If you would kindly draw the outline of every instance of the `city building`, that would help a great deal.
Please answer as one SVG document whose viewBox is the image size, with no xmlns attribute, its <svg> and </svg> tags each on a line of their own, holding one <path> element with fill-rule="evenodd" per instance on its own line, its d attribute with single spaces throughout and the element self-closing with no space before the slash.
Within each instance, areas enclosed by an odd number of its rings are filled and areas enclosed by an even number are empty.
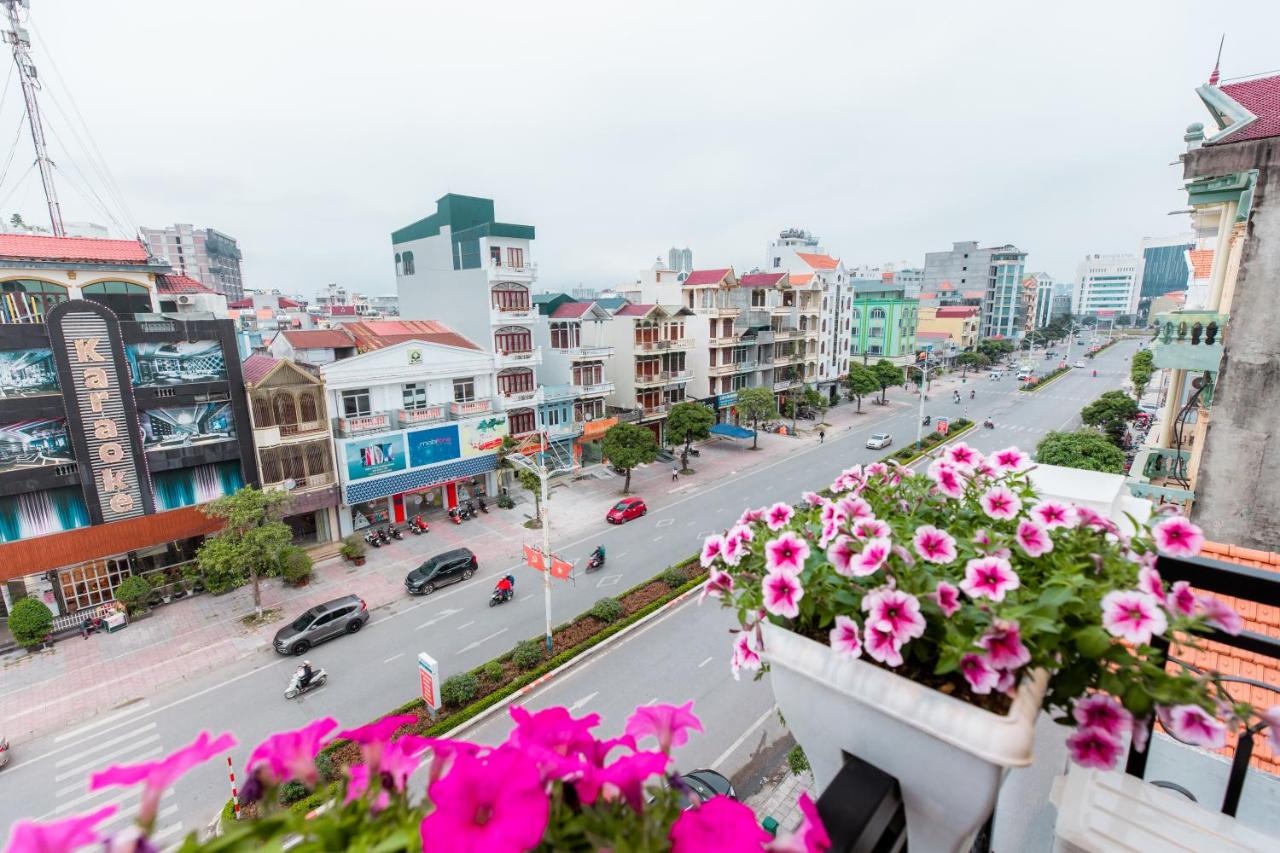
<svg viewBox="0 0 1280 853">
<path fill-rule="evenodd" d="M 1012 245 L 980 248 L 976 241 L 955 242 L 949 251 L 926 253 L 920 302 L 942 305 L 969 304 L 976 300 L 980 308 L 980 332 L 983 337 L 1019 338 L 1025 322 L 1020 291 L 1026 254 Z"/>
<path fill-rule="evenodd" d="M 743 275 L 738 281 L 740 288 L 732 295 L 743 310 L 738 319 L 745 326 L 739 339 L 747 348 L 748 364 L 754 361 L 756 369 L 745 377 L 745 387 L 770 387 L 778 397 L 779 406 L 790 395 L 797 395 L 808 385 L 818 386 L 820 356 L 819 345 L 823 281 L 817 272 L 795 273 L 768 272 Z M 828 256 L 796 253 L 812 269 L 842 269 L 838 262 Z M 735 370 L 738 365 L 735 346 Z"/>
<path fill-rule="evenodd" d="M 1070 317 L 1072 313 L 1072 303 L 1074 291 L 1073 283 L 1066 282 L 1059 282 L 1054 285 L 1051 300 L 1051 318 L 1055 319 L 1059 318 Z"/>
<path fill-rule="evenodd" d="M 357 352 L 356 340 L 347 329 L 321 329 L 299 330 L 290 329 L 277 332 L 270 340 L 267 349 L 271 356 L 278 359 L 287 359 L 307 365 L 318 366 L 353 357 Z"/>
<path fill-rule="evenodd" d="M 211 228 L 198 229 L 189 224 L 177 224 L 161 228 L 141 228 L 140 233 L 152 255 L 163 260 L 178 273 L 197 280 L 233 301 L 241 299 L 244 291 L 241 267 L 242 255 L 235 238 Z"/>
<path fill-rule="evenodd" d="M 829 255 L 809 232 L 789 229 L 780 233 L 779 238 L 768 245 L 766 269 L 787 271 L 790 286 L 803 289 L 817 289 L 821 295 L 820 310 L 817 320 L 818 337 L 817 342 L 816 375 L 806 378 L 822 393 L 834 400 L 841 380 L 847 375 L 850 356 L 850 333 L 854 275 L 846 269 L 842 261 Z"/>
<path fill-rule="evenodd" d="M 338 513 L 340 498 L 333 458 L 333 438 L 323 382 L 317 371 L 286 359 L 279 359 L 257 352 L 243 361 L 242 372 L 253 428 L 253 442 L 261 486 L 265 490 L 285 490 L 293 497 L 287 513 L 282 519 L 292 530 L 294 544 L 313 545 L 337 540 L 339 534 Z"/>
<path fill-rule="evenodd" d="M 1185 254 L 1195 248 L 1195 235 L 1192 231 L 1167 237 L 1145 238 L 1140 242 L 1138 254 L 1141 261 L 1141 273 L 1139 281 L 1136 311 L 1139 318 L 1144 320 L 1150 315 L 1150 304 L 1154 299 L 1167 293 L 1186 290 L 1190 271 Z"/>
<path fill-rule="evenodd" d="M 687 247 L 680 249 L 673 247 L 668 251 L 668 257 L 667 268 L 677 273 L 677 275 L 690 273 L 693 269 L 693 261 L 691 249 Z"/>
<path fill-rule="evenodd" d="M 917 331 L 916 336 L 917 353 L 926 351 L 931 362 L 937 364 L 950 365 L 961 350 L 957 341 L 949 332 L 941 331 Z"/>
<path fill-rule="evenodd" d="M 0 234 L 0 582 L 0 617 L 17 597 L 36 596 L 56 613 L 55 631 L 78 625 L 85 612 L 112 601 L 119 583 L 132 575 L 144 575 L 170 598 L 187 594 L 181 580 L 203 538 L 219 527 L 198 506 L 257 482 L 250 420 L 232 321 L 202 312 L 161 313 L 161 304 L 181 294 L 160 289 L 170 270 L 137 241 Z"/>
<path fill-rule="evenodd" d="M 498 354 L 498 405 L 507 415 L 512 435 L 526 435 L 540 430 L 545 418 L 539 414 L 537 369 L 541 362 L 541 350 L 534 346 L 535 327 L 547 321 L 533 305 L 531 297 L 537 271 L 531 256 L 534 226 L 496 222 L 493 200 L 447 193 L 438 200 L 436 213 L 392 233 L 399 307 L 403 318 L 438 320 L 471 341 L 479 342 Z M 571 453 L 572 439 L 561 450 Z"/>
<path fill-rule="evenodd" d="M 861 358 L 864 364 L 886 359 L 895 364 L 906 366 L 915 359 L 919 301 L 905 297 L 902 287 L 886 284 L 881 280 L 855 280 L 852 313 L 851 342 L 851 357 Z"/>
<path fill-rule="evenodd" d="M 917 338 L 926 335 L 945 335 L 947 339 L 954 341 L 959 351 L 971 351 L 975 349 L 980 337 L 980 329 L 979 308 L 975 306 L 956 306 L 938 307 L 921 305 L 918 310 L 917 321 Z"/>
<path fill-rule="evenodd" d="M 189 277 L 173 274 L 157 274 L 156 279 L 156 288 L 160 313 L 183 315 L 188 314 L 209 314 L 221 319 L 230 317 L 226 297 Z"/>
<path fill-rule="evenodd" d="M 1078 266 L 1072 308 L 1072 313 L 1078 316 L 1100 317 L 1130 315 L 1136 312 L 1138 293 L 1137 285 L 1140 280 L 1138 257 L 1131 254 L 1115 254 L 1107 255 L 1093 254 L 1085 257 Z"/>
<path fill-rule="evenodd" d="M 687 333 L 686 325 L 694 312 L 680 304 L 668 305 L 627 303 L 615 311 L 611 322 L 602 326 L 615 355 L 605 363 L 605 378 L 614 385 L 613 402 L 607 414 L 636 422 L 650 429 L 661 444 L 666 417 L 672 405 L 686 399 L 686 387 L 694 378 L 691 353 L 695 342 Z"/>
<path fill-rule="evenodd" d="M 1042 329 L 1048 326 L 1054 318 L 1053 307 L 1053 299 L 1055 284 L 1051 276 L 1044 272 L 1028 273 L 1023 282 L 1025 290 L 1024 303 L 1026 314 L 1024 322 L 1024 330 Z"/>
<path fill-rule="evenodd" d="M 371 526 L 405 522 L 418 514 L 433 516 L 456 506 L 460 501 L 495 495 L 497 452 L 509 430 L 499 387 L 499 357 L 457 337 L 454 345 L 423 340 L 409 339 L 320 367 L 327 405 L 334 418 L 335 455 L 342 498 L 337 521 L 342 537 Z"/>
<path fill-rule="evenodd" d="M 1280 517 L 1280 494 L 1270 462 L 1280 451 L 1280 433 L 1274 426 L 1280 398 L 1275 381 L 1275 366 L 1280 360 L 1280 341 L 1275 334 L 1280 315 L 1274 284 L 1280 277 L 1280 222 L 1276 217 L 1280 188 L 1280 76 L 1272 75 L 1220 84 L 1216 67 L 1208 83 L 1196 90 L 1217 128 L 1207 136 L 1202 125 L 1192 124 L 1184 137 L 1188 151 L 1181 157 L 1196 244 L 1189 257 L 1192 283 L 1181 309 L 1150 312 L 1156 332 L 1152 346 L 1155 367 L 1165 370 L 1164 403 L 1143 447 L 1130 468 L 1129 486 L 1134 495 L 1187 507 L 1208 538 L 1254 552 L 1280 549 L 1280 529 L 1265 520 Z"/>
<path fill-rule="evenodd" d="M 539 393 L 546 417 L 545 427 L 550 449 L 565 448 L 565 441 L 572 441 L 570 458 L 556 458 L 556 468 L 577 467 L 602 461 L 601 445 L 604 433 L 618 420 L 607 416 L 607 401 L 615 389 L 605 368 L 615 351 L 607 331 L 613 314 L 592 301 L 576 301 L 562 293 L 547 299 L 548 294 L 538 294 L 534 302 L 549 322 L 536 326 L 537 343 L 543 352 Z"/>
</svg>

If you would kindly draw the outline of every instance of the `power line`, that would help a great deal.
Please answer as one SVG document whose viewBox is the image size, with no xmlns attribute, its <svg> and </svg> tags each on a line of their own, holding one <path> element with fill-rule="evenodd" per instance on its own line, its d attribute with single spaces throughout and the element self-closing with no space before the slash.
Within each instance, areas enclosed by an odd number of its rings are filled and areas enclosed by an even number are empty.
<svg viewBox="0 0 1280 853">
<path fill-rule="evenodd" d="M 22 183 L 35 167 L 36 163 L 33 161 L 28 168 L 19 179 L 15 183 L 13 188 L 2 198 L 0 198 L 0 209 L 4 206 L 17 189 L 22 186 Z"/>
<path fill-rule="evenodd" d="M 2 187 L 7 176 L 17 150 L 18 144 L 26 119 L 25 108 L 20 116 L 13 141 L 10 147 L 9 153 L 2 169 L 0 169 L 0 187 Z"/>
</svg>

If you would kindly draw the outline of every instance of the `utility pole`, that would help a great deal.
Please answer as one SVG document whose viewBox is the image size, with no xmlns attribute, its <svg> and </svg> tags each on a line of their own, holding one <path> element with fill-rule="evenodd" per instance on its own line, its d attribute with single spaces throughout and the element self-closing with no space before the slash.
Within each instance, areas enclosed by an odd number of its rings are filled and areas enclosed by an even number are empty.
<svg viewBox="0 0 1280 853">
<path fill-rule="evenodd" d="M 922 374 L 922 378 L 920 392 L 920 400 L 917 424 L 917 432 L 916 445 L 918 450 L 922 445 L 923 430 L 924 420 L 925 400 L 928 388 L 928 360 L 927 356 L 921 368 Z"/>
<path fill-rule="evenodd" d="M 539 478 L 543 560 L 545 569 L 543 574 L 544 579 L 545 639 L 548 656 L 553 652 L 553 631 L 551 593 L 551 557 L 549 507 L 549 478 L 561 469 L 549 470 L 546 464 L 545 443 L 544 450 L 539 453 L 540 460 L 536 465 L 517 450 L 507 455 L 508 460 L 517 467 L 534 472 Z"/>
<path fill-rule="evenodd" d="M 11 29 L 5 32 L 4 37 L 11 45 L 25 102 L 26 112 L 44 192 L 48 206 L 52 233 L 57 237 L 65 236 L 65 229 L 53 179 L 53 164 L 48 155 L 37 95 L 40 88 L 36 70 L 30 55 L 30 40 L 27 30 L 21 26 L 19 9 L 29 9 L 29 0 L 0 0 L 4 4 Z"/>
</svg>

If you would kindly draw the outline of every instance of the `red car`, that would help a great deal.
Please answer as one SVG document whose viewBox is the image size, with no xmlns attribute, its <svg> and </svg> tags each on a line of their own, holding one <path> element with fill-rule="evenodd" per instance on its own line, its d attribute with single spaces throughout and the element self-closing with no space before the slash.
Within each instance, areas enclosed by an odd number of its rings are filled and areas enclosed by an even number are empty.
<svg viewBox="0 0 1280 853">
<path fill-rule="evenodd" d="M 639 498 L 627 498 L 618 502 L 606 515 L 606 521 L 615 524 L 620 524 L 647 514 L 647 508 L 645 502 Z"/>
</svg>

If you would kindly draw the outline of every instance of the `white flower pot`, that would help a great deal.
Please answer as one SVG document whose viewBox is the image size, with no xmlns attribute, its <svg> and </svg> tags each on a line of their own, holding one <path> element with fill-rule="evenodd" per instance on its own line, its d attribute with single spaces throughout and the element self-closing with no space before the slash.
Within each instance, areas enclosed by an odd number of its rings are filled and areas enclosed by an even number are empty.
<svg viewBox="0 0 1280 853">
<path fill-rule="evenodd" d="M 766 622 L 763 627 L 764 657 L 770 664 L 774 696 L 789 728 L 803 748 L 812 767 L 819 790 L 825 789 L 839 772 L 846 753 L 866 761 L 898 779 L 905 806 L 909 848 L 914 851 L 966 851 L 994 807 L 1006 770 L 1031 764 L 1035 721 L 1048 683 L 1048 673 L 1040 671 L 1022 681 L 1008 715 L 1001 716 L 946 695 L 867 662 L 837 656 L 830 647 Z"/>
</svg>

